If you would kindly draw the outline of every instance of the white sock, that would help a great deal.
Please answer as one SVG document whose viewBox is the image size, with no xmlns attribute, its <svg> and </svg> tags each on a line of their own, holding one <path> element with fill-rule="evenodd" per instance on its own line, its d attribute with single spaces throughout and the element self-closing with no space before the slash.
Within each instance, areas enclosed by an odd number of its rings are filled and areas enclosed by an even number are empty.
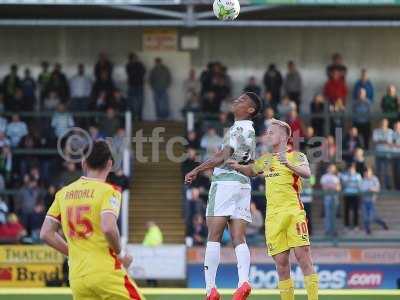
<svg viewBox="0 0 400 300">
<path fill-rule="evenodd" d="M 246 243 L 242 243 L 235 248 L 235 251 L 237 259 L 238 276 L 239 280 L 238 283 L 238 287 L 240 287 L 244 282 L 248 282 L 249 280 L 250 259 L 250 252 L 248 247 Z"/>
<path fill-rule="evenodd" d="M 207 242 L 206 251 L 205 250 L 204 269 L 205 279 L 206 285 L 207 295 L 209 295 L 211 291 L 211 289 L 215 287 L 216 285 L 215 286 L 216 275 L 220 260 L 220 247 L 221 247 L 219 242 Z"/>
</svg>

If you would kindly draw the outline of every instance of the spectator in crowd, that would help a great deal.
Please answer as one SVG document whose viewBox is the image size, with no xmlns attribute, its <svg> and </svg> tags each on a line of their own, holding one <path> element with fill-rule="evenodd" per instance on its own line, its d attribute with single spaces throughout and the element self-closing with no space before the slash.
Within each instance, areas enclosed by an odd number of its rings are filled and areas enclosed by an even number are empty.
<svg viewBox="0 0 400 300">
<path fill-rule="evenodd" d="M 371 105 L 371 101 L 367 98 L 367 94 L 365 89 L 361 87 L 358 98 L 353 103 L 352 115 L 353 117 L 353 126 L 357 128 L 363 139 L 363 143 L 366 149 L 370 148 L 369 147 L 369 141 L 371 133 L 370 117 Z"/>
<path fill-rule="evenodd" d="M 337 236 L 336 225 L 336 215 L 338 207 L 339 201 L 338 195 L 337 193 L 341 191 L 341 186 L 339 176 L 338 178 L 337 173 L 336 164 L 330 164 L 328 167 L 327 173 L 322 176 L 320 181 L 322 189 L 325 194 L 323 195 L 324 209 L 324 216 L 325 214 L 324 224 L 325 234 L 328 236 Z"/>
<path fill-rule="evenodd" d="M 150 72 L 149 82 L 153 92 L 154 101 L 156 109 L 156 113 L 157 119 L 168 119 L 170 114 L 168 90 L 172 83 L 172 79 L 170 71 L 168 67 L 164 65 L 161 58 L 156 58 L 154 66 Z"/>
<path fill-rule="evenodd" d="M 28 227 L 31 231 L 31 239 L 33 243 L 40 243 L 40 231 L 45 218 L 46 214 L 45 208 L 42 202 L 43 201 L 38 201 L 35 206 L 32 213 L 29 215 L 28 220 L 28 224 L 27 229 Z"/>
<path fill-rule="evenodd" d="M 5 112 L 6 108 L 6 105 L 4 100 L 4 96 L 1 92 L 1 84 L 0 86 L 0 113 L 1 113 Z"/>
<path fill-rule="evenodd" d="M 200 140 L 196 131 L 189 131 L 187 135 L 187 139 L 188 143 L 187 147 L 189 148 L 198 149 L 200 148 Z"/>
<path fill-rule="evenodd" d="M 217 76 L 213 77 L 213 80 L 211 90 L 214 91 L 216 100 L 219 104 L 220 103 L 225 100 L 229 97 L 231 92 L 230 87 L 227 81 L 226 76 L 220 75 L 222 76 Z"/>
<path fill-rule="evenodd" d="M 376 223 L 386 230 L 388 230 L 388 226 L 379 216 L 376 211 L 375 207 L 375 203 L 377 199 L 377 194 L 380 190 L 380 186 L 378 178 L 373 174 L 372 168 L 367 168 L 364 174 L 364 177 L 361 184 L 361 189 L 363 193 L 362 196 L 362 207 L 364 226 L 365 231 L 369 236 L 371 233 L 371 224 Z"/>
<path fill-rule="evenodd" d="M 279 119 L 286 120 L 288 119 L 289 114 L 291 111 L 296 110 L 296 106 L 295 102 L 291 101 L 289 97 L 288 96 L 284 96 L 281 101 L 278 105 L 277 107 L 277 111 L 279 118 Z"/>
<path fill-rule="evenodd" d="M 7 105 L 5 106 L 9 107 L 9 104 L 12 100 L 15 95 L 17 89 L 21 87 L 21 81 L 18 75 L 18 67 L 16 64 L 12 64 L 10 68 L 10 73 L 4 77 L 3 82 L 3 91 L 5 99 L 5 101 Z"/>
<path fill-rule="evenodd" d="M 32 78 L 30 69 L 26 68 L 24 73 L 24 77 L 21 83 L 21 88 L 23 95 L 24 100 L 23 103 L 22 109 L 25 111 L 33 111 L 34 107 L 36 103 L 36 83 L 34 79 Z"/>
<path fill-rule="evenodd" d="M 21 176 L 22 176 L 28 173 L 30 169 L 39 165 L 40 164 L 39 157 L 36 155 L 28 154 L 24 156 L 24 159 L 19 159 L 19 171 Z M 40 142 L 32 132 L 29 132 L 27 135 L 22 138 L 20 143 L 19 144 L 19 148 L 24 149 L 22 150 L 30 151 L 34 149 L 40 148 Z"/>
<path fill-rule="evenodd" d="M 360 174 L 364 174 L 365 170 L 366 172 L 367 166 L 365 161 L 364 150 L 361 148 L 356 148 L 354 152 L 353 163 L 355 164 L 356 172 Z"/>
<path fill-rule="evenodd" d="M 380 182 L 382 182 L 384 188 L 390 189 L 391 187 L 390 179 L 388 171 L 390 168 L 390 153 L 392 148 L 391 146 L 393 142 L 393 130 L 389 128 L 389 122 L 386 118 L 381 121 L 380 127 L 373 130 L 373 141 L 375 145 L 376 157 L 375 165 L 376 167 L 377 176 Z"/>
<path fill-rule="evenodd" d="M 250 209 L 252 220 L 252 222 L 247 225 L 246 230 L 246 240 L 249 245 L 254 245 L 262 242 L 263 241 L 262 237 L 260 233 L 262 226 L 263 228 L 264 219 L 262 213 L 257 208 L 256 204 L 252 201 L 250 205 Z"/>
<path fill-rule="evenodd" d="M 273 99 L 278 102 L 280 101 L 281 91 L 283 81 L 282 76 L 278 69 L 276 68 L 275 64 L 270 64 L 267 70 L 264 75 L 263 80 L 264 86 L 266 91 L 270 91 L 272 95 L 272 99 Z"/>
<path fill-rule="evenodd" d="M 7 137 L 5 133 L 6 132 L 0 131 L 0 148 L 7 147 L 5 146 L 10 146 L 11 144 L 10 140 Z"/>
<path fill-rule="evenodd" d="M 184 106 L 182 109 L 182 113 L 184 117 L 186 117 L 186 113 L 191 112 L 195 112 L 193 113 L 200 112 L 201 110 L 201 105 L 199 95 L 193 92 L 192 92 L 188 94 L 188 97 Z"/>
<path fill-rule="evenodd" d="M 397 91 L 395 86 L 392 84 L 387 87 L 387 91 L 386 95 L 384 95 L 381 102 L 381 106 L 382 112 L 386 114 L 390 114 L 391 115 L 387 117 L 389 121 L 389 125 L 392 126 L 397 119 L 398 117 L 400 103 L 400 99 L 397 95 Z"/>
<path fill-rule="evenodd" d="M 2 241 L 8 243 L 16 243 L 20 241 L 26 234 L 26 231 L 23 226 L 20 222 L 17 215 L 14 213 L 10 213 L 8 216 L 8 221 L 5 225 L 0 225 L 0 241 Z"/>
<path fill-rule="evenodd" d="M 122 191 L 129 189 L 129 179 L 124 173 L 122 169 L 123 168 L 120 168 L 114 172 L 111 172 L 109 175 L 109 180 L 107 181 L 116 186 Z"/>
<path fill-rule="evenodd" d="M 98 60 L 95 65 L 94 68 L 94 75 L 96 80 L 100 80 L 102 77 L 102 80 L 111 80 L 113 71 L 113 64 L 109 59 L 107 53 L 103 52 L 100 52 L 99 55 Z"/>
<path fill-rule="evenodd" d="M 318 140 L 315 140 L 315 131 L 313 127 L 311 126 L 307 126 L 305 131 L 304 134 L 304 142 L 300 140 L 298 141 L 300 145 L 296 145 L 297 141 L 293 141 L 294 147 L 296 149 L 301 149 L 302 152 L 308 153 L 312 148 L 319 147 L 321 146 L 321 142 L 318 142 Z"/>
<path fill-rule="evenodd" d="M 277 106 L 279 102 L 275 99 L 273 99 L 273 96 L 271 92 L 269 91 L 265 91 L 262 96 L 263 105 L 264 109 L 269 108 L 273 108 L 271 109 L 276 110 Z"/>
<path fill-rule="evenodd" d="M 374 88 L 371 81 L 370 81 L 368 77 L 367 71 L 366 69 L 362 69 L 360 79 L 356 81 L 353 91 L 353 99 L 358 99 L 360 92 L 361 89 L 364 89 L 366 93 L 366 98 L 372 103 L 374 99 Z"/>
<path fill-rule="evenodd" d="M 47 96 L 49 84 L 50 82 L 51 74 L 49 71 L 49 64 L 46 60 L 41 63 L 41 67 L 42 69 L 38 77 L 38 83 L 40 94 L 40 98 L 41 104 L 42 104 L 45 97 Z"/>
<path fill-rule="evenodd" d="M 5 145 L 5 146 L 0 147 L 0 176 L 1 174 L 3 178 L 5 182 L 6 183 L 7 183 L 11 180 L 11 176 L 13 164 L 12 154 L 11 150 L 9 146 Z M 1 131 L 0 134 L 1 136 Z"/>
<path fill-rule="evenodd" d="M 331 134 L 335 136 L 336 130 L 337 128 L 342 129 L 344 128 L 345 118 L 345 106 L 343 100 L 339 97 L 333 106 L 331 106 L 331 112 L 334 113 L 332 118 L 331 116 Z"/>
<path fill-rule="evenodd" d="M 189 147 L 187 150 L 187 158 L 181 163 L 181 167 L 182 179 L 184 179 L 185 175 L 188 173 L 200 164 L 198 160 L 197 155 L 196 149 L 192 148 Z"/>
<path fill-rule="evenodd" d="M 44 98 L 43 102 L 44 110 L 49 111 L 54 111 L 58 106 L 61 102 L 61 100 L 57 92 L 58 91 L 51 90 L 53 91 L 49 91 L 47 96 Z"/>
<path fill-rule="evenodd" d="M 256 94 L 261 97 L 261 87 L 257 84 L 256 79 L 254 76 L 251 76 L 247 84 L 244 88 L 243 91 L 244 93 L 248 92 L 252 92 Z"/>
<path fill-rule="evenodd" d="M 8 122 L 7 119 L 8 118 L 2 117 L 0 114 L 0 131 L 5 132 L 7 127 Z"/>
<path fill-rule="evenodd" d="M 53 71 L 50 78 L 48 90 L 56 91 L 58 95 L 63 102 L 66 102 L 69 98 L 70 93 L 68 81 L 66 76 L 62 71 L 62 67 L 60 63 L 56 63 Z"/>
<path fill-rule="evenodd" d="M 0 197 L 0 225 L 3 225 L 7 223 L 7 221 L 9 209 L 7 204 L 1 196 Z"/>
<path fill-rule="evenodd" d="M 100 132 L 98 127 L 94 125 L 90 125 L 92 126 L 89 126 L 89 134 L 92 140 L 92 141 L 96 141 L 100 139 L 103 139 L 104 137 Z"/>
<path fill-rule="evenodd" d="M 48 187 L 46 192 L 43 198 L 43 203 L 45 207 L 45 211 L 47 211 L 49 209 L 55 198 L 56 191 L 57 191 L 55 186 L 51 184 Z"/>
<path fill-rule="evenodd" d="M 99 78 L 95 81 L 93 85 L 91 94 L 92 106 L 95 106 L 98 110 L 105 109 L 108 103 L 108 99 L 110 98 L 112 94 L 115 89 L 115 85 L 111 77 L 109 77 L 108 73 L 106 70 L 102 70 L 99 75 Z M 100 102 L 99 98 L 102 97 L 101 101 Z"/>
<path fill-rule="evenodd" d="M 344 198 L 343 196 L 344 202 L 344 210 L 345 218 L 344 223 L 347 229 L 350 225 L 350 212 L 353 216 L 353 227 L 358 230 L 358 221 L 360 197 L 359 195 L 361 186 L 362 179 L 361 174 L 357 173 L 355 164 L 353 163 L 349 165 L 348 170 L 340 175 L 341 183 L 343 188 Z"/>
<path fill-rule="evenodd" d="M 396 190 L 400 190 L 400 121 L 399 121 L 395 123 L 393 133 L 393 140 L 392 151 L 393 155 L 392 166 L 393 164 L 392 170 L 394 182 L 394 186 Z"/>
<path fill-rule="evenodd" d="M 128 105 L 129 109 L 133 112 L 134 117 L 138 120 L 142 120 L 142 116 L 144 99 L 144 83 L 146 71 L 144 64 L 140 61 L 135 53 L 130 53 L 128 57 L 128 62 L 125 67 L 126 73 L 128 80 L 128 96 L 129 100 Z"/>
<path fill-rule="evenodd" d="M 343 103 L 345 103 L 347 98 L 348 90 L 345 82 L 343 79 L 342 74 L 343 73 L 336 69 L 332 70 L 332 75 L 325 84 L 324 89 L 324 95 L 327 99 L 331 105 L 335 105 L 338 100 L 342 99 Z"/>
<path fill-rule="evenodd" d="M 57 106 L 57 110 L 53 115 L 51 122 L 51 127 L 53 128 L 55 136 L 58 138 L 62 137 L 69 129 L 73 127 L 75 123 L 74 122 L 73 116 L 68 112 L 66 110 L 65 104 L 61 103 Z"/>
<path fill-rule="evenodd" d="M 271 107 L 264 109 L 264 119 L 263 117 L 262 122 L 260 125 L 260 130 L 258 131 L 258 135 L 263 135 L 271 124 L 272 120 L 273 122 L 274 116 L 275 114 L 273 109 Z"/>
<path fill-rule="evenodd" d="M 195 69 L 193 68 L 191 68 L 189 72 L 188 78 L 183 82 L 183 90 L 185 98 L 188 99 L 194 94 L 195 95 L 199 95 L 200 93 L 200 88 L 201 88 L 199 79 L 197 78 Z"/>
<path fill-rule="evenodd" d="M 310 176 L 312 177 L 306 179 L 302 178 L 302 188 L 300 196 L 300 198 L 304 206 L 304 209 L 306 213 L 307 219 L 307 226 L 309 235 L 312 235 L 313 231 L 312 211 L 313 191 L 313 187 L 315 184 L 315 180 L 316 180 L 314 175 Z"/>
<path fill-rule="evenodd" d="M 211 89 L 212 81 L 214 70 L 214 65 L 216 65 L 217 64 L 211 62 L 207 64 L 207 68 L 202 72 L 200 76 L 201 90 L 201 95 L 202 95 Z"/>
<path fill-rule="evenodd" d="M 28 128 L 25 122 L 20 120 L 20 118 L 18 114 L 14 114 L 13 113 L 11 122 L 7 125 L 7 128 L 6 133 L 10 140 L 12 148 L 13 147 L 17 147 L 23 137 L 28 134 Z"/>
<path fill-rule="evenodd" d="M 221 103 L 217 101 L 214 90 L 213 92 L 212 90 L 205 92 L 203 97 L 202 100 L 202 111 L 208 113 L 217 113 L 220 111 L 220 107 Z"/>
<path fill-rule="evenodd" d="M 113 137 L 121 126 L 119 118 L 116 115 L 116 113 L 114 109 L 110 107 L 106 111 L 106 115 L 101 123 L 100 127 L 100 131 L 103 136 L 108 137 Z"/>
<path fill-rule="evenodd" d="M 288 71 L 285 78 L 283 86 L 286 94 L 291 100 L 295 102 L 298 110 L 300 110 L 301 97 L 302 91 L 302 79 L 300 74 L 298 70 L 297 69 L 296 65 L 293 61 L 289 61 L 287 65 Z"/>
<path fill-rule="evenodd" d="M 204 220 L 203 216 L 200 214 L 195 214 L 192 219 L 192 222 L 190 226 L 189 225 L 188 236 L 192 239 L 190 243 L 191 245 L 192 246 L 204 246 L 207 240 L 207 233 L 208 231 L 206 226 Z"/>
<path fill-rule="evenodd" d="M 342 55 L 339 53 L 334 53 L 332 56 L 332 63 L 329 65 L 328 65 L 326 70 L 328 78 L 332 78 L 334 76 L 334 72 L 338 71 L 342 80 L 345 81 L 347 73 L 347 68 L 344 64 Z"/>
<path fill-rule="evenodd" d="M 89 107 L 90 96 L 92 89 L 92 81 L 90 77 L 85 74 L 85 67 L 82 63 L 78 65 L 78 69 L 77 74 L 73 76 L 70 80 L 71 100 L 71 111 L 87 111 Z"/>
<path fill-rule="evenodd" d="M 204 149 L 206 153 L 205 158 L 207 158 L 216 153 L 218 149 L 221 145 L 223 141 L 222 137 L 218 135 L 216 129 L 212 127 L 210 127 L 209 129 L 208 127 L 206 134 L 204 134 L 201 140 L 200 145 L 202 149 Z"/>
<path fill-rule="evenodd" d="M 69 184 L 78 179 L 82 174 L 80 170 L 78 170 L 76 164 L 72 162 L 67 162 L 63 164 L 65 165 L 63 170 L 60 174 L 58 181 L 58 186 L 65 186 Z"/>
<path fill-rule="evenodd" d="M 323 95 L 321 94 L 317 94 L 313 99 L 310 105 L 310 110 L 312 114 L 324 114 L 325 106 L 325 100 Z M 311 126 L 314 128 L 316 136 L 323 136 L 325 135 L 324 128 L 325 121 L 323 116 L 312 116 L 311 121 Z"/>
<path fill-rule="evenodd" d="M 364 144 L 362 139 L 359 135 L 358 133 L 358 129 L 355 127 L 351 127 L 345 137 L 343 143 L 343 156 L 346 161 L 349 162 L 352 160 L 354 153 L 357 148 L 363 148 Z"/>
<path fill-rule="evenodd" d="M 163 235 L 161 230 L 157 224 L 153 221 L 150 221 L 146 223 L 147 230 L 145 234 L 144 239 L 142 243 L 143 246 L 152 247 L 156 247 L 162 245 L 163 241 Z"/>
<path fill-rule="evenodd" d="M 114 89 L 112 95 L 111 100 L 107 107 L 108 108 L 112 108 L 117 111 L 120 112 L 125 112 L 127 109 L 127 100 L 123 95 L 120 89 Z"/>
<path fill-rule="evenodd" d="M 201 196 L 201 192 L 200 188 L 194 187 L 193 187 L 186 190 L 186 196 L 185 211 L 186 215 L 185 217 L 187 226 L 191 224 L 190 223 L 194 215 L 198 213 L 203 215 L 205 208 L 205 206 L 203 200 Z"/>
<path fill-rule="evenodd" d="M 23 182 L 23 186 L 19 190 L 16 197 L 17 201 L 16 205 L 17 207 L 17 213 L 18 211 L 21 218 L 22 223 L 27 230 L 30 236 L 31 232 L 29 225 L 29 216 L 33 213 L 36 203 L 36 199 L 41 198 L 44 193 L 39 186 L 37 180 L 32 176 L 28 174 L 24 176 Z"/>
<path fill-rule="evenodd" d="M 7 109 L 10 111 L 18 112 L 21 111 L 33 110 L 30 108 L 33 108 L 33 104 L 28 102 L 31 101 L 25 97 L 22 89 L 21 88 L 17 88 L 13 97 L 10 98 L 9 101 Z"/>
<path fill-rule="evenodd" d="M 300 118 L 296 109 L 290 111 L 287 118 L 287 122 L 289 125 L 291 129 L 292 134 L 294 139 L 300 137 L 304 137 L 303 123 L 302 122 Z"/>
</svg>

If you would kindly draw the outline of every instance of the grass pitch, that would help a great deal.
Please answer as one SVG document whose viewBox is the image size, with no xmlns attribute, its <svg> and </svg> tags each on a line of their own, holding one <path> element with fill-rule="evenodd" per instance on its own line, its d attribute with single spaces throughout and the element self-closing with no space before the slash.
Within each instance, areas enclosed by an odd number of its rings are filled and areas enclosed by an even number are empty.
<svg viewBox="0 0 400 300">
<path fill-rule="evenodd" d="M 0 300 L 72 300 L 71 291 L 67 288 L 0 288 Z M 320 290 L 320 300 L 396 300 L 400 300 L 400 290 Z M 200 289 L 186 289 L 146 288 L 141 290 L 144 294 L 147 300 L 204 300 L 204 291 Z M 279 293 L 277 290 L 254 290 L 248 300 L 280 300 Z M 220 292 L 223 300 L 231 299 L 234 290 L 221 289 Z M 307 300 L 305 290 L 298 290 L 295 292 L 296 300 Z"/>
</svg>

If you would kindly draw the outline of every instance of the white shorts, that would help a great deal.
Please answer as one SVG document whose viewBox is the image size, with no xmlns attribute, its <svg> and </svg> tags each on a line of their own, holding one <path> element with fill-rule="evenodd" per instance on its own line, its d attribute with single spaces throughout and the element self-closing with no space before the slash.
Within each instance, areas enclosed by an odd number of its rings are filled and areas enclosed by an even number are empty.
<svg viewBox="0 0 400 300">
<path fill-rule="evenodd" d="M 218 216 L 224 216 L 229 217 L 232 219 L 241 219 L 251 223 L 252 220 L 250 211 L 251 191 L 251 186 L 248 184 L 243 184 L 239 182 L 229 181 L 220 181 L 216 182 L 212 182 L 210 187 L 206 215 L 207 217 Z"/>
</svg>

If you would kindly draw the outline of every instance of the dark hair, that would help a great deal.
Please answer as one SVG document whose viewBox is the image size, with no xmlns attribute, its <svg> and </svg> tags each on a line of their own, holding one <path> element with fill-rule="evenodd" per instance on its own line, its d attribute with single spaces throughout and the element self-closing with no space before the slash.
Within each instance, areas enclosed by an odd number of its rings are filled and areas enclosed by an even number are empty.
<svg viewBox="0 0 400 300">
<path fill-rule="evenodd" d="M 109 160 L 113 160 L 111 150 L 109 146 L 106 141 L 102 140 L 98 140 L 100 141 L 95 141 L 93 144 L 92 149 L 85 161 L 88 167 L 88 168 L 96 170 L 101 170 L 105 169 Z"/>
<path fill-rule="evenodd" d="M 250 98 L 254 105 L 255 110 L 253 114 L 250 116 L 253 118 L 257 117 L 259 113 L 263 111 L 263 104 L 261 99 L 256 93 L 252 92 L 246 92 L 245 94 Z"/>
</svg>

